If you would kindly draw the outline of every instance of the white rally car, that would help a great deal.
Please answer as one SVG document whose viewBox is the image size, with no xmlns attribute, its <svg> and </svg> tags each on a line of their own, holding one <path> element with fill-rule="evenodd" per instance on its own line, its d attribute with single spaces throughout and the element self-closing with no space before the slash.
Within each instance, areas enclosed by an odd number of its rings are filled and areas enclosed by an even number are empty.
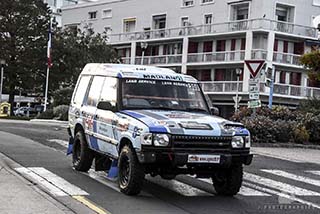
<svg viewBox="0 0 320 214">
<path fill-rule="evenodd" d="M 117 166 L 119 171 L 118 176 L 119 187 L 123 193 L 130 195 L 138 194 L 141 190 L 145 174 L 153 176 L 159 175 L 165 179 L 172 179 L 179 174 L 191 174 L 203 178 L 212 178 L 214 188 L 218 194 L 229 195 L 236 195 L 241 186 L 243 173 L 243 164 L 248 165 L 252 162 L 252 154 L 250 154 L 250 132 L 242 126 L 244 125 L 226 120 L 215 115 L 215 110 L 206 99 L 197 80 L 190 76 L 176 73 L 168 69 L 144 66 L 111 64 L 87 64 L 80 75 L 72 98 L 69 113 L 70 150 L 73 154 L 73 164 L 75 169 L 79 171 L 88 171 L 95 160 L 95 170 L 110 170 L 111 166 Z"/>
</svg>

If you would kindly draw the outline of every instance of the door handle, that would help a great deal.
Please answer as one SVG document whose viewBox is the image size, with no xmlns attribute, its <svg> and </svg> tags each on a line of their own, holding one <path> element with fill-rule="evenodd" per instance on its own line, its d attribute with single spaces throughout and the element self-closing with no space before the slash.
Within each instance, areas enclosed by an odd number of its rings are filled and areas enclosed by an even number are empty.
<svg viewBox="0 0 320 214">
<path fill-rule="evenodd" d="M 99 115 L 95 115 L 95 119 L 99 119 Z"/>
</svg>

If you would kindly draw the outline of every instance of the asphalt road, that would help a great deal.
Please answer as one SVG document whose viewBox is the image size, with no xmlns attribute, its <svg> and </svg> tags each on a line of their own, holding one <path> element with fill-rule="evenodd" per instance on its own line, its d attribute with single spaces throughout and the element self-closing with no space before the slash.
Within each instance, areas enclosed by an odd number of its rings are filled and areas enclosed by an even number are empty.
<svg viewBox="0 0 320 214">
<path fill-rule="evenodd" d="M 255 155 L 252 165 L 245 167 L 245 172 L 243 188 L 236 197 L 223 197 L 214 195 L 214 189 L 208 180 L 195 178 L 188 176 L 179 176 L 174 180 L 170 181 L 147 177 L 143 191 L 139 196 L 129 197 L 120 193 L 115 182 L 106 179 L 104 173 L 79 173 L 72 169 L 71 158 L 65 155 L 65 141 L 69 140 L 65 127 L 58 125 L 48 125 L 25 122 L 13 122 L 0 120 L 0 152 L 4 154 L 24 167 L 42 176 L 50 175 L 49 181 L 52 177 L 57 177 L 56 181 L 63 179 L 78 188 L 76 194 L 82 194 L 91 202 L 113 214 L 120 213 L 209 213 L 229 214 L 236 213 L 320 213 L 320 165 L 314 163 L 298 162 L 300 163 L 265 156 Z M 52 194 L 58 201 L 61 196 L 56 192 L 51 192 L 44 186 L 43 190 Z M 23 174 L 23 169 L 19 172 Z M 55 181 L 50 181 L 53 185 Z"/>
</svg>

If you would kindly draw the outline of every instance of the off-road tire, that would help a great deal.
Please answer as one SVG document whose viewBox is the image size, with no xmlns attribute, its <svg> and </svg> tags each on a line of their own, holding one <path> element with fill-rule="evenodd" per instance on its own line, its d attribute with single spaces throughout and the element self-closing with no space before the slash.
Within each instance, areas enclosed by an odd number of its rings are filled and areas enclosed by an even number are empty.
<svg viewBox="0 0 320 214">
<path fill-rule="evenodd" d="M 122 149 L 120 153 L 118 162 L 119 176 L 118 181 L 121 192 L 127 195 L 135 195 L 139 194 L 142 188 L 145 175 L 143 166 L 140 164 L 135 153 L 134 149 L 130 146 L 125 145 Z"/>
<path fill-rule="evenodd" d="M 237 194 L 240 190 L 242 184 L 243 176 L 243 166 L 241 165 L 235 165 L 228 169 L 225 169 L 212 177 L 213 185 L 217 194 L 219 195 L 232 196 Z"/>
<path fill-rule="evenodd" d="M 73 152 L 72 156 L 73 160 L 73 166 L 77 171 L 86 172 L 90 169 L 94 158 L 94 152 L 90 149 L 86 140 L 83 132 L 82 131 L 78 131 L 75 136 L 74 141 L 73 148 Z"/>
</svg>

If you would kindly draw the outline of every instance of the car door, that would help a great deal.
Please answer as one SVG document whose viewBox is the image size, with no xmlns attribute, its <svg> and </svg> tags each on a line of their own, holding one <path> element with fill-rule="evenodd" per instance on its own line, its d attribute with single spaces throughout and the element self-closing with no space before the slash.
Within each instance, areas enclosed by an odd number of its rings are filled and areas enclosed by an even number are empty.
<svg viewBox="0 0 320 214">
<path fill-rule="evenodd" d="M 99 151 L 100 149 L 98 143 L 96 134 L 97 132 L 97 126 L 96 115 L 97 105 L 100 95 L 101 90 L 104 82 L 105 77 L 101 76 L 94 76 L 91 82 L 89 90 L 83 105 L 81 108 L 81 113 L 83 116 L 83 121 L 86 137 L 90 147 L 94 150 L 95 150 Z"/>
<path fill-rule="evenodd" d="M 117 127 L 116 125 L 118 120 L 116 115 L 114 111 L 117 105 L 117 78 L 110 77 L 106 77 L 104 84 L 102 88 L 100 97 L 99 101 L 106 102 L 108 103 L 109 109 L 107 110 L 98 108 L 96 112 L 97 124 L 97 128 L 98 144 L 101 151 L 105 153 L 114 157 L 118 156 L 117 150 L 117 146 L 119 139 Z"/>
</svg>

